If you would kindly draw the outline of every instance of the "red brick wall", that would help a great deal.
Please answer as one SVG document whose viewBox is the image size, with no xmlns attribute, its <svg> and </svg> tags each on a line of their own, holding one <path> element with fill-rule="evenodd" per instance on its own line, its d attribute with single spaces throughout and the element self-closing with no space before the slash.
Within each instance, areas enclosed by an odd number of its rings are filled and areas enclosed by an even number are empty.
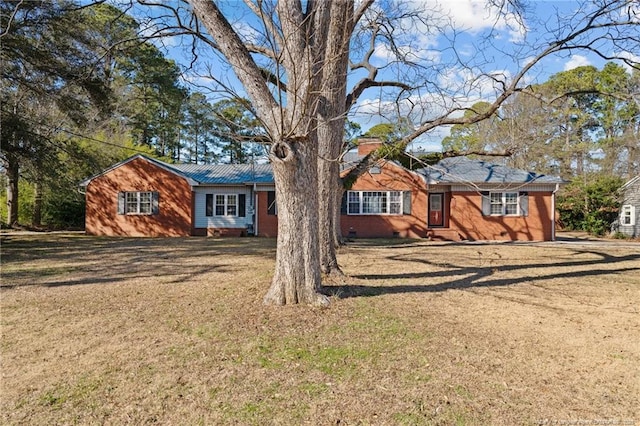
<svg viewBox="0 0 640 426">
<path fill-rule="evenodd" d="M 277 217 L 276 215 L 268 215 L 267 212 L 268 204 L 267 195 L 267 191 L 257 191 L 257 210 L 256 212 L 258 225 L 257 236 L 266 237 L 276 237 L 278 228 Z"/>
<path fill-rule="evenodd" d="M 552 193 L 548 192 L 528 192 L 528 199 L 529 211 L 528 216 L 482 216 L 481 194 L 468 192 L 453 192 L 450 205 L 451 214 L 449 220 L 450 229 L 455 229 L 463 238 L 473 240 L 513 240 L 546 241 L 552 239 L 551 201 Z"/>
<path fill-rule="evenodd" d="M 344 236 L 348 236 L 351 232 L 355 232 L 356 236 L 368 238 L 375 237 L 391 237 L 395 235 L 402 237 L 417 238 L 424 238 L 426 234 L 426 214 L 427 198 L 424 181 L 418 176 L 406 170 L 388 162 L 382 165 L 380 174 L 364 174 L 353 185 L 352 190 L 375 191 L 412 191 L 412 207 L 410 215 L 341 215 L 341 229 Z"/>
<path fill-rule="evenodd" d="M 358 145 L 357 149 L 358 155 L 366 155 L 382 146 L 382 141 L 377 138 L 360 138 L 358 141 Z"/>
<path fill-rule="evenodd" d="M 243 228 L 194 228 L 192 234 L 193 236 L 210 237 L 247 237 L 247 230 Z"/>
<path fill-rule="evenodd" d="M 193 197 L 190 185 L 182 178 L 142 158 L 137 158 L 92 180 L 86 188 L 86 212 L 85 227 L 87 234 L 94 235 L 121 236 L 187 236 L 192 234 L 192 213 Z M 118 193 L 124 191 L 159 191 L 159 215 L 118 215 Z"/>
<path fill-rule="evenodd" d="M 381 168 L 382 174 L 366 174 L 360 177 L 353 186 L 352 190 L 373 190 L 388 191 L 392 190 L 405 191 L 412 191 L 412 209 L 410 215 L 365 215 L 359 216 L 341 215 L 341 229 L 344 236 L 348 235 L 350 230 L 355 231 L 358 237 L 393 237 L 395 232 L 399 237 L 422 238 L 426 236 L 426 193 L 423 180 L 419 177 L 391 163 L 387 163 Z M 258 196 L 257 208 L 258 228 L 258 236 L 277 237 L 277 216 L 267 214 L 267 191 L 259 191 Z"/>
</svg>

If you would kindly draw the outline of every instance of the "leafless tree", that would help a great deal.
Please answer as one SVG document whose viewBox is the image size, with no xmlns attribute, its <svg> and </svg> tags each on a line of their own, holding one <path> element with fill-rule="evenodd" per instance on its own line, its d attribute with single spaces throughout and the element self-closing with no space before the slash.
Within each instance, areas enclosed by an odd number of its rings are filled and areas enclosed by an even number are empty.
<svg viewBox="0 0 640 426">
<path fill-rule="evenodd" d="M 327 305 L 328 301 L 320 292 L 321 273 L 339 272 L 334 249 L 335 232 L 339 218 L 340 183 L 338 162 L 342 145 L 344 121 L 349 113 L 358 113 L 358 102 L 364 94 L 376 91 L 380 114 L 392 113 L 413 122 L 412 130 L 398 143 L 403 147 L 438 127 L 479 122 L 493 115 L 511 95 L 528 91 L 528 80 L 544 60 L 554 55 L 583 50 L 611 60 L 620 52 L 630 53 L 625 60 L 630 65 L 637 66 L 633 59 L 640 49 L 639 20 L 633 3 L 626 0 L 595 0 L 577 4 L 575 15 L 559 17 L 555 24 L 547 22 L 548 31 L 532 41 L 524 38 L 513 43 L 513 50 L 507 53 L 501 45 L 494 44 L 490 31 L 483 39 L 484 46 L 477 46 L 473 59 L 465 59 L 457 42 L 458 34 L 446 11 L 430 4 L 430 10 L 415 10 L 415 2 L 363 0 L 357 3 L 352 0 L 316 1 L 280 0 L 245 0 L 243 7 L 247 15 L 239 15 L 237 6 L 211 0 L 187 0 L 189 7 L 170 7 L 160 1 L 154 5 L 168 11 L 173 23 L 157 33 L 191 34 L 233 70 L 266 132 L 276 184 L 279 229 L 275 274 L 264 302 L 275 304 L 307 303 Z M 525 31 L 526 3 L 494 0 L 486 2 L 497 22 L 510 24 L 514 32 Z M 515 75 L 491 70 L 497 58 L 489 56 L 489 47 L 521 65 Z M 478 98 L 492 98 L 487 109 L 480 114 L 463 115 Z M 234 91 L 232 83 L 211 72 L 210 80 L 223 90 Z M 425 40 L 438 36 L 449 40 L 449 47 L 430 47 Z M 374 151 L 352 173 L 360 173 L 380 156 Z M 457 66 L 435 60 L 446 49 Z M 191 51 L 200 59 L 205 53 L 194 46 Z M 456 73 L 451 84 L 444 84 L 448 73 Z M 381 50 L 387 55 L 381 62 Z M 481 91 L 488 86 L 491 93 Z"/>
</svg>

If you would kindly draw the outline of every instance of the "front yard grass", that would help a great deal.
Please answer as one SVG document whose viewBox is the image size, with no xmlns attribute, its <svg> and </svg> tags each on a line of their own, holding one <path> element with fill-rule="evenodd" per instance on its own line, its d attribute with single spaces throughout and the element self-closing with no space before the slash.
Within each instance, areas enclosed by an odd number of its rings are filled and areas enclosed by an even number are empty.
<svg viewBox="0 0 640 426">
<path fill-rule="evenodd" d="M 640 249 L 637 244 L 539 243 L 462 244 L 399 240 L 356 240 L 340 250 L 339 261 L 350 278 L 327 285 L 333 303 L 327 310 L 301 306 L 275 308 L 262 306 L 262 298 L 270 284 L 275 255 L 275 240 L 251 238 L 229 239 L 192 238 L 176 239 L 95 238 L 78 235 L 2 236 L 2 279 L 0 297 L 2 377 L 0 399 L 0 423 L 9 425 L 92 424 L 403 424 L 409 425 L 546 424 L 574 421 L 606 421 L 628 424 L 640 423 Z"/>
</svg>

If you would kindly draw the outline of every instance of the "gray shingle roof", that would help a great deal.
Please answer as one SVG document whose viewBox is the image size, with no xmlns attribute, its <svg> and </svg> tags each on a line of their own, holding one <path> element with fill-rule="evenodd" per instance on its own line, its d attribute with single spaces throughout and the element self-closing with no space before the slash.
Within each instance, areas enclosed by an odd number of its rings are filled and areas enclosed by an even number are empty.
<svg viewBox="0 0 640 426">
<path fill-rule="evenodd" d="M 340 166 L 341 171 L 349 168 L 354 166 L 355 165 L 364 158 L 364 156 L 359 154 L 355 151 L 348 151 L 343 157 Z"/>
<path fill-rule="evenodd" d="M 434 166 L 417 170 L 416 172 L 425 176 L 428 183 L 462 183 L 466 182 L 479 183 L 494 183 L 498 184 L 515 183 L 547 183 L 552 184 L 564 182 L 561 178 L 554 176 L 543 175 L 528 171 L 520 170 L 501 165 L 489 163 L 481 160 L 474 160 L 464 157 L 454 157 L 443 159 Z"/>
<path fill-rule="evenodd" d="M 194 180 L 203 185 L 212 184 L 230 185 L 237 184 L 267 184 L 274 183 L 274 179 L 272 169 L 270 164 L 257 164 L 253 165 L 247 164 L 213 165 L 177 164 L 172 164 L 170 167 L 177 170 L 177 172 Z"/>
</svg>

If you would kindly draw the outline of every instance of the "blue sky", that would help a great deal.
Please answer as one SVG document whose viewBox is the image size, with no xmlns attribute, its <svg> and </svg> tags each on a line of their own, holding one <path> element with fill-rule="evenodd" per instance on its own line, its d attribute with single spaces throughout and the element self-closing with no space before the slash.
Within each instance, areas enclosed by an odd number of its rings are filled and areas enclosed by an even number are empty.
<svg viewBox="0 0 640 426">
<path fill-rule="evenodd" d="M 480 100 L 492 101 L 495 97 L 496 82 L 488 78 L 477 78 L 480 74 L 485 73 L 508 82 L 520 68 L 553 39 L 548 30 L 571 22 L 571 17 L 580 12 L 576 1 L 528 1 L 523 21 L 513 14 L 503 14 L 495 7 L 488 7 L 484 0 L 410 0 L 406 5 L 416 11 L 428 10 L 428 22 L 402 21 L 403 27 L 397 42 L 399 50 L 418 65 L 418 69 L 413 71 L 394 65 L 393 56 L 387 44 L 378 42 L 372 63 L 385 68 L 378 76 L 382 79 L 397 79 L 414 84 L 421 81 L 431 81 L 400 103 L 400 110 L 405 113 L 410 104 L 414 107 L 413 117 L 415 121 L 427 120 L 437 116 L 452 106 L 469 106 Z M 359 122 L 364 130 L 394 115 L 393 110 L 398 108 L 388 95 L 389 90 L 371 89 L 363 94 L 349 115 L 349 119 Z M 603 66 L 605 61 L 591 53 L 577 50 L 546 58 L 525 77 L 526 84 L 546 81 L 552 74 L 585 65 Z M 225 81 L 242 95 L 243 91 L 229 67 L 223 64 L 210 48 L 204 46 L 200 51 L 196 68 L 186 72 L 185 80 L 210 88 L 214 87 L 212 81 L 203 76 L 205 70 Z M 223 10 L 229 12 L 230 20 L 239 33 L 248 39 L 260 32 L 261 25 L 239 0 L 220 1 Z M 190 51 L 182 46 L 183 41 L 174 37 L 163 41 L 168 53 L 180 64 L 187 65 L 191 58 Z M 440 128 L 415 142 L 413 149 L 440 150 L 440 140 L 449 133 L 449 128 Z M 615 47 L 603 46 L 607 54 L 640 59 L 635 52 L 616 51 Z M 362 73 L 355 72 L 348 78 L 351 85 L 362 77 Z M 356 60 L 363 53 L 354 48 L 353 55 Z M 376 13 L 377 3 L 370 11 Z"/>
</svg>

